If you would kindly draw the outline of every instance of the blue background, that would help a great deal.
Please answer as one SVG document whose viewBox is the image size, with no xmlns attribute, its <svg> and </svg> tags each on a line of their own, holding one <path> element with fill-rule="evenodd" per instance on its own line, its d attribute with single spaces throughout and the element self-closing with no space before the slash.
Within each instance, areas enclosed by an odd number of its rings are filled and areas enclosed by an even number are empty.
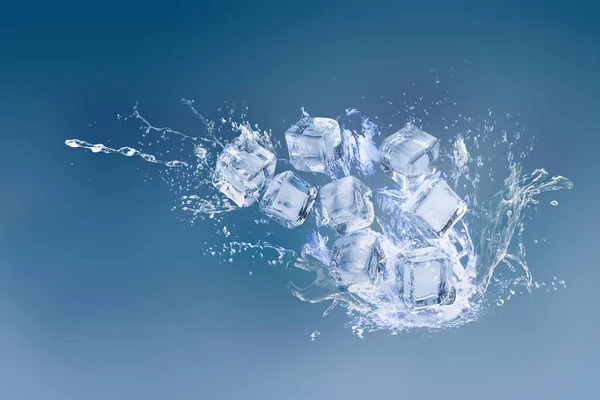
<svg viewBox="0 0 600 400">
<path fill-rule="evenodd" d="M 442 2 L 221 2 L 120 4 L 105 1 L 94 3 L 3 4 L 0 8 L 0 179 L 0 399 L 221 399 L 428 398 L 465 399 L 594 398 L 600 352 L 597 302 L 598 270 L 598 127 L 600 123 L 600 40 L 599 11 L 592 1 Z M 117 156 L 96 156 L 64 146 L 67 138 L 110 139 L 119 145 L 134 144 L 132 132 L 119 131 L 114 116 L 140 100 L 148 115 L 168 125 L 177 121 L 180 97 L 194 98 L 202 111 L 216 108 L 224 101 L 248 101 L 254 121 L 277 130 L 298 116 L 300 105 L 319 115 L 335 115 L 350 105 L 376 113 L 376 97 L 393 95 L 414 82 L 431 80 L 431 69 L 447 70 L 453 67 L 466 73 L 454 81 L 461 87 L 463 109 L 478 114 L 489 108 L 519 112 L 530 133 L 540 138 L 525 167 L 542 166 L 573 179 L 575 190 L 540 197 L 544 205 L 556 198 L 561 204 L 532 217 L 526 239 L 545 238 L 548 243 L 529 246 L 529 259 L 536 280 L 551 282 L 553 275 L 568 282 L 564 291 L 519 296 L 479 321 L 451 331 L 398 335 L 372 334 L 361 340 L 344 328 L 345 316 L 339 311 L 322 320 L 324 306 L 302 303 L 285 288 L 292 273 L 280 267 L 246 265 L 243 259 L 227 267 L 202 256 L 202 243 L 213 232 L 212 224 L 185 225 L 170 210 L 174 197 L 160 181 L 144 182 L 141 161 Z M 313 344 L 308 337 L 317 328 L 324 333 Z M 88 125 L 106 128 L 100 135 Z"/>
</svg>

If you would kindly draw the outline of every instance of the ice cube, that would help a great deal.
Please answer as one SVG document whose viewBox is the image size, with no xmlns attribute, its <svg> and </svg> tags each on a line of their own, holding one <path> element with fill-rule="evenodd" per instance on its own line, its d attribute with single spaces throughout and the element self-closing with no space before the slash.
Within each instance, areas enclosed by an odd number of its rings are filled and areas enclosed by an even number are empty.
<svg viewBox="0 0 600 400">
<path fill-rule="evenodd" d="M 428 179 L 422 183 L 405 203 L 404 208 L 411 220 L 426 233 L 430 233 L 435 237 L 440 237 L 446 234 L 460 219 L 467 212 L 467 207 L 465 203 L 449 186 L 444 179 Z"/>
<path fill-rule="evenodd" d="M 433 167 L 439 153 L 439 142 L 437 138 L 411 124 L 409 124 L 399 131 L 385 139 L 381 146 L 381 167 L 382 171 L 404 187 L 413 187 L 418 184 L 429 174 L 433 171 Z"/>
<path fill-rule="evenodd" d="M 304 222 L 316 199 L 318 190 L 289 170 L 275 176 L 268 186 L 259 204 L 259 208 L 264 214 L 290 229 L 299 226 Z"/>
<path fill-rule="evenodd" d="M 346 177 L 333 181 L 325 185 L 321 188 L 319 193 L 323 218 L 323 222 L 331 226 L 340 234 L 344 234 L 368 227 L 374 221 L 374 209 L 372 201 L 372 190 L 354 176 L 346 176 Z"/>
<path fill-rule="evenodd" d="M 240 207 L 246 207 L 254 203 L 267 183 L 273 176 L 276 165 L 276 158 L 274 154 L 260 145 L 252 138 L 242 135 L 227 145 L 217 159 L 216 166 L 212 178 L 212 182 L 215 187 Z"/>
<path fill-rule="evenodd" d="M 435 247 L 427 247 L 401 254 L 396 257 L 395 264 L 397 276 L 397 288 L 406 305 L 415 310 L 431 308 L 437 305 L 448 305 L 454 303 L 456 294 L 453 284 L 455 278 L 449 258 L 445 254 Z"/>
<path fill-rule="evenodd" d="M 306 117 L 299 121 L 286 131 L 285 136 L 288 148 L 290 162 L 294 168 L 301 171 L 324 172 L 328 170 L 341 153 L 341 133 L 339 125 L 336 120 L 328 118 L 312 117 Z"/>
<path fill-rule="evenodd" d="M 360 287 L 368 287 L 372 285 L 377 285 L 381 282 L 385 275 L 385 255 L 377 237 L 373 235 L 352 235 L 339 238 L 334 244 L 332 252 L 331 270 L 342 286 L 350 290 Z"/>
</svg>

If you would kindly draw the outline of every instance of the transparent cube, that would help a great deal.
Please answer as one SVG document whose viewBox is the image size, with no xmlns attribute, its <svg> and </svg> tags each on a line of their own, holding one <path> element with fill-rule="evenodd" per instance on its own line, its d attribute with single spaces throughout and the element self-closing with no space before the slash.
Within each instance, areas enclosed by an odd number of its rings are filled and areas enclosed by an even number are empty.
<svg viewBox="0 0 600 400">
<path fill-rule="evenodd" d="M 268 186 L 259 204 L 259 208 L 264 214 L 290 229 L 301 225 L 306 219 L 316 199 L 318 190 L 289 170 L 275 176 Z"/>
<path fill-rule="evenodd" d="M 256 201 L 269 180 L 273 177 L 276 165 L 276 155 L 264 148 L 251 138 L 242 135 L 227 145 L 218 157 L 212 179 L 213 185 L 221 192 L 240 207 L 247 207 Z"/>
<path fill-rule="evenodd" d="M 449 186 L 443 179 L 430 179 L 423 182 L 410 197 L 404 205 L 404 209 L 411 220 L 426 233 L 438 237 L 445 235 L 463 216 L 467 210 L 466 204 Z"/>
<path fill-rule="evenodd" d="M 385 139 L 381 146 L 381 170 L 398 183 L 404 187 L 413 187 L 417 185 L 428 175 L 433 171 L 434 164 L 439 154 L 439 142 L 437 138 L 411 124 L 409 124 L 399 131 Z"/>
<path fill-rule="evenodd" d="M 385 265 L 386 261 L 384 253 L 377 237 L 373 235 L 352 235 L 339 238 L 334 244 L 332 252 L 332 259 L 330 267 L 332 272 L 337 278 L 341 286 L 350 289 L 361 287 L 368 287 L 372 285 L 377 285 L 385 278 Z"/>
<path fill-rule="evenodd" d="M 457 294 L 453 285 L 455 278 L 449 258 L 442 252 L 434 247 L 428 247 L 397 255 L 395 262 L 395 267 L 397 275 L 397 287 L 399 293 L 408 307 L 415 310 L 427 309 L 440 305 L 448 305 L 454 303 Z"/>
<path fill-rule="evenodd" d="M 295 169 L 302 171 L 321 172 L 325 172 L 341 154 L 341 131 L 339 125 L 336 120 L 328 118 L 310 117 L 306 117 L 299 121 L 286 131 L 285 136 L 288 148 L 290 162 Z"/>
<path fill-rule="evenodd" d="M 354 176 L 347 176 L 324 185 L 320 190 L 319 194 L 323 219 L 323 222 L 331 226 L 340 234 L 344 234 L 362 229 L 370 226 L 374 219 L 374 209 L 372 201 L 372 190 Z"/>
</svg>

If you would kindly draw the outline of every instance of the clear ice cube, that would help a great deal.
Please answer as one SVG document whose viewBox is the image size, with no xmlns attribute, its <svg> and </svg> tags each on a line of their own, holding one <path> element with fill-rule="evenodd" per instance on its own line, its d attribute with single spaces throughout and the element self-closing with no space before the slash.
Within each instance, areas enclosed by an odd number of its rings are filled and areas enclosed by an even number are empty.
<svg viewBox="0 0 600 400">
<path fill-rule="evenodd" d="M 274 154 L 260 145 L 252 138 L 242 135 L 227 145 L 217 159 L 216 166 L 212 178 L 213 185 L 221 192 L 240 207 L 247 207 L 256 201 L 266 184 L 273 176 L 276 165 L 276 158 Z"/>
<path fill-rule="evenodd" d="M 259 204 L 259 208 L 264 214 L 290 229 L 299 226 L 304 222 L 316 199 L 318 190 L 289 170 L 275 176 L 268 186 Z"/>
<path fill-rule="evenodd" d="M 433 167 L 439 153 L 439 142 L 437 138 L 411 124 L 409 124 L 399 131 L 385 139 L 381 146 L 381 170 L 398 183 L 404 187 L 413 187 L 418 184 L 429 174 L 433 171 Z"/>
<path fill-rule="evenodd" d="M 384 253 L 377 237 L 373 235 L 352 235 L 339 238 L 334 244 L 332 252 L 332 259 L 330 267 L 333 274 L 338 280 L 341 286 L 349 289 L 361 287 L 368 287 L 372 285 L 377 285 L 381 282 L 385 275 L 385 265 L 386 261 Z"/>
<path fill-rule="evenodd" d="M 326 171 L 340 155 L 341 149 L 341 133 L 339 125 L 336 120 L 328 118 L 312 117 L 306 117 L 299 121 L 286 131 L 285 136 L 288 148 L 290 162 L 294 168 L 301 171 L 322 172 Z"/>
<path fill-rule="evenodd" d="M 422 183 L 405 203 L 404 208 L 411 220 L 426 233 L 429 233 L 436 237 L 440 237 L 446 234 L 463 216 L 467 212 L 467 207 L 465 203 L 449 186 L 443 179 L 429 179 Z"/>
<path fill-rule="evenodd" d="M 346 177 L 333 181 L 323 186 L 320 190 L 319 194 L 323 219 L 323 222 L 331 226 L 340 234 L 344 234 L 362 229 L 370 226 L 374 219 L 374 209 L 372 201 L 372 190 L 354 176 L 346 176 Z"/>
<path fill-rule="evenodd" d="M 445 254 L 435 247 L 427 247 L 401 254 L 396 257 L 395 264 L 397 276 L 398 291 L 407 306 L 412 309 L 417 310 L 430 308 L 437 305 L 448 305 L 455 302 L 455 290 L 453 283 L 455 279 L 449 258 Z"/>
</svg>

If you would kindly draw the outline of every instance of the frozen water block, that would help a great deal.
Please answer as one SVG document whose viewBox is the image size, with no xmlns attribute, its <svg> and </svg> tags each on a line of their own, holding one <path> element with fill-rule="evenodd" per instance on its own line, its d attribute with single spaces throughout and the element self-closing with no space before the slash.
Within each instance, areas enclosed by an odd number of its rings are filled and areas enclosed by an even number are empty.
<svg viewBox="0 0 600 400">
<path fill-rule="evenodd" d="M 381 170 L 398 183 L 404 187 L 413 187 L 418 184 L 429 174 L 433 171 L 434 164 L 439 154 L 439 142 L 437 138 L 411 124 L 409 124 L 399 131 L 385 139 L 381 146 Z"/>
<path fill-rule="evenodd" d="M 354 176 L 347 176 L 325 185 L 321 188 L 319 194 L 323 219 L 323 222 L 331 226 L 340 234 L 344 234 L 362 229 L 370 226 L 374 219 L 374 209 L 372 201 L 372 190 Z"/>
<path fill-rule="evenodd" d="M 406 305 L 413 310 L 427 309 L 437 305 L 448 305 L 454 303 L 456 294 L 453 284 L 455 279 L 449 258 L 436 247 L 427 247 L 401 254 L 396 257 L 395 264 L 398 291 Z"/>
<path fill-rule="evenodd" d="M 366 287 L 379 284 L 385 276 L 385 265 L 386 261 L 384 253 L 377 237 L 373 235 L 352 235 L 339 238 L 334 244 L 332 252 L 331 270 L 342 286 L 347 288 Z"/>
<path fill-rule="evenodd" d="M 299 121 L 286 131 L 285 136 L 288 148 L 290 162 L 294 168 L 301 171 L 324 172 L 331 167 L 333 163 L 341 155 L 341 133 L 339 125 L 336 120 L 328 118 L 310 117 L 306 117 Z"/>
<path fill-rule="evenodd" d="M 260 202 L 259 207 L 260 211 L 284 226 L 291 229 L 300 225 L 305 221 L 316 199 L 318 190 L 289 170 L 275 176 L 268 186 Z"/>
<path fill-rule="evenodd" d="M 404 210 L 413 222 L 426 233 L 428 233 L 436 237 L 440 237 L 446 234 L 463 216 L 467 210 L 466 204 L 448 185 L 443 179 L 431 179 L 423 182 L 411 196 L 404 205 Z"/>
<path fill-rule="evenodd" d="M 212 179 L 213 185 L 221 192 L 240 207 L 247 207 L 256 201 L 269 180 L 273 177 L 276 165 L 276 156 L 270 151 L 260 145 L 254 140 L 243 135 L 228 144 L 218 157 Z"/>
</svg>

